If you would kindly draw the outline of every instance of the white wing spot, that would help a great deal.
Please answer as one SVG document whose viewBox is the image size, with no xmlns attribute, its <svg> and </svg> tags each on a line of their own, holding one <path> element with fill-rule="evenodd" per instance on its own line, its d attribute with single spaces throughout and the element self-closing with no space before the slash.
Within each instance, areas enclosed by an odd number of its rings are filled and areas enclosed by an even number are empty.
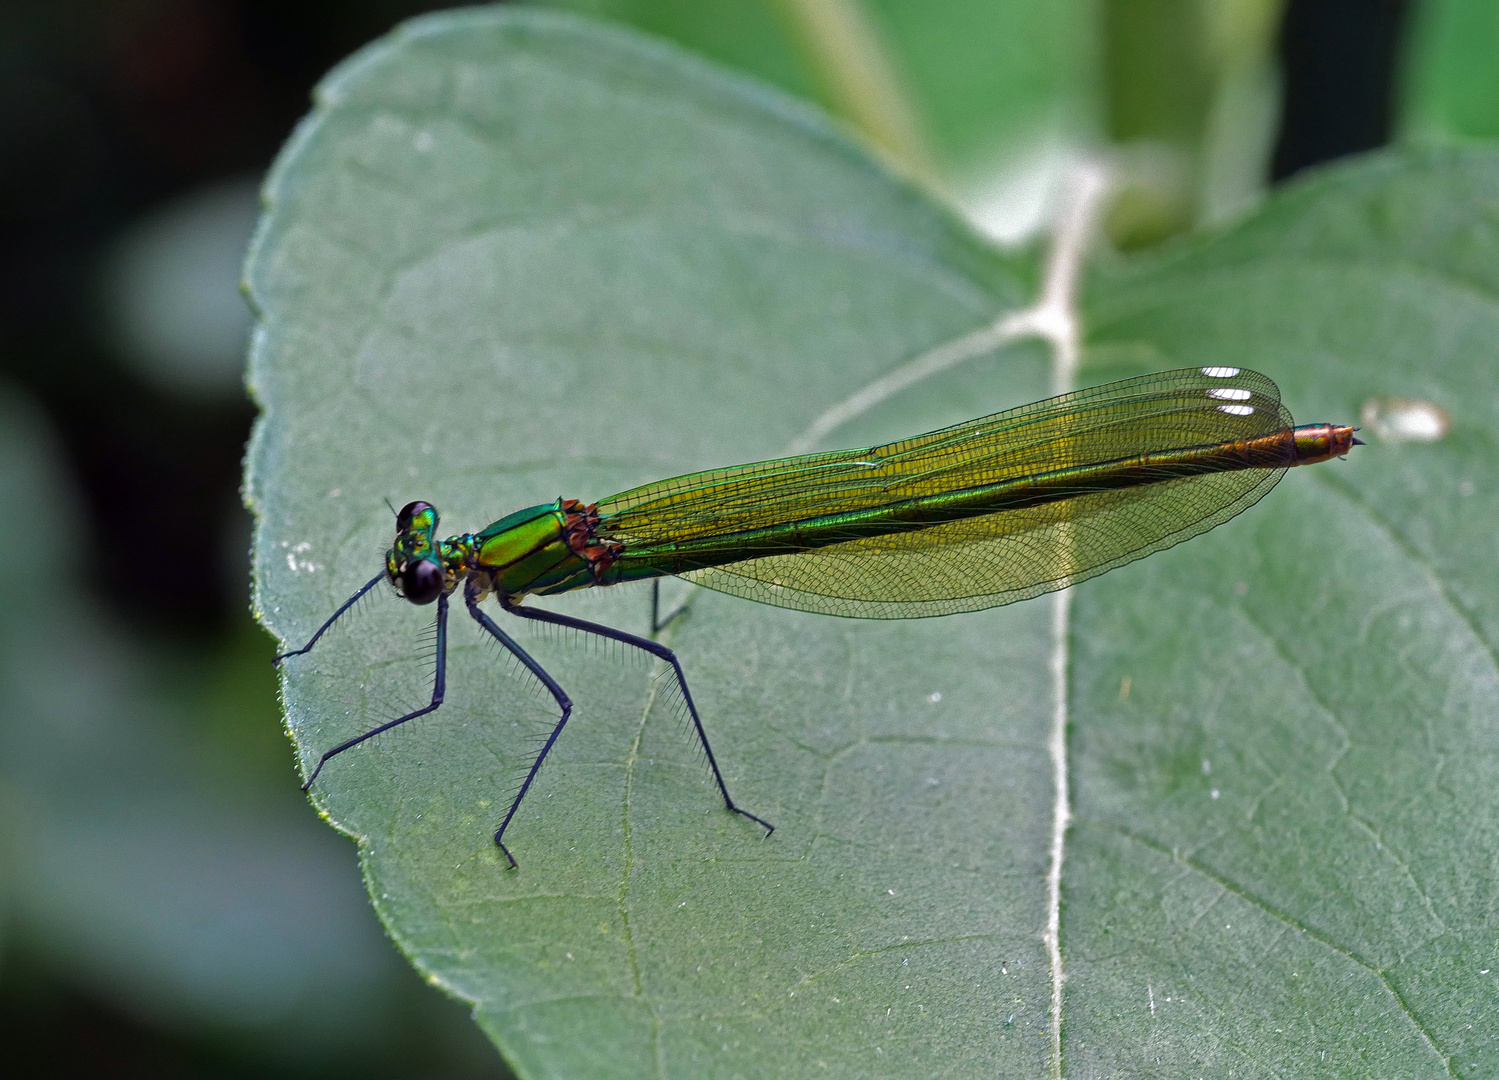
<svg viewBox="0 0 1499 1080">
<path fill-rule="evenodd" d="M 1235 367 L 1217 366 L 1211 366 L 1201 368 L 1201 373 L 1210 378 L 1231 378 L 1240 374 L 1241 369 Z"/>
<path fill-rule="evenodd" d="M 1247 389 L 1231 387 L 1215 387 L 1207 390 L 1208 396 L 1221 400 L 1240 401 L 1249 400 L 1252 396 L 1252 392 Z"/>
<path fill-rule="evenodd" d="M 1219 405 L 1219 410 L 1231 415 L 1242 416 L 1246 416 L 1250 415 L 1255 411 L 1252 406 L 1240 405 Z"/>
</svg>

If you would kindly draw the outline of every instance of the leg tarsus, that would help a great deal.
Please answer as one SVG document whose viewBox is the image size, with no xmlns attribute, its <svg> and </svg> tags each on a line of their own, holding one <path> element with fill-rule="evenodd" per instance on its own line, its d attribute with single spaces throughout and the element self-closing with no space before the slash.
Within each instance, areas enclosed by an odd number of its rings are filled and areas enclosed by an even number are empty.
<svg viewBox="0 0 1499 1080">
<path fill-rule="evenodd" d="M 506 857 L 512 870 L 518 868 L 518 864 L 504 843 L 502 838 L 541 767 L 550 750 L 571 716 L 572 705 L 563 693 L 563 711 L 542 749 L 536 756 L 526 777 L 511 804 L 501 825 L 495 834 L 495 843 Z"/>
<path fill-rule="evenodd" d="M 497 832 L 495 835 L 495 844 L 508 861 L 508 869 L 513 870 L 518 870 L 518 864 L 506 845 L 501 840 L 501 833 Z"/>
<path fill-rule="evenodd" d="M 775 826 L 754 814 L 746 811 L 736 805 L 728 807 L 730 810 L 754 822 L 766 830 L 763 838 L 768 838 L 775 830 Z"/>
</svg>

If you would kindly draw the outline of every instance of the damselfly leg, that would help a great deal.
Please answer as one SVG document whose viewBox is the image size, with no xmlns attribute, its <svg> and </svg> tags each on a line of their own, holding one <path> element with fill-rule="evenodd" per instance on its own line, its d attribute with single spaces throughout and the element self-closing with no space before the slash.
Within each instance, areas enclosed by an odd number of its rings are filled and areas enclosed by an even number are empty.
<svg viewBox="0 0 1499 1080">
<path fill-rule="evenodd" d="M 408 721 L 436 711 L 444 701 L 447 633 L 448 596 L 439 596 L 436 626 L 436 650 L 434 686 L 430 702 L 426 706 L 383 724 L 361 735 L 344 742 L 326 752 L 301 788 L 307 791 L 328 761 L 347 750 Z M 303 652 L 312 647 L 310 643 L 299 652 Z M 368 590 L 368 584 L 361 593 Z"/>
<path fill-rule="evenodd" d="M 566 693 L 544 668 L 494 622 L 479 606 L 479 595 L 472 581 L 465 584 L 465 601 L 470 614 L 476 622 L 524 665 L 546 688 L 553 696 L 562 713 L 532 763 L 499 828 L 494 835 L 494 842 L 504 854 L 512 869 L 518 865 L 503 841 L 503 836 L 552 747 L 570 718 L 573 705 Z"/>
<path fill-rule="evenodd" d="M 651 612 L 652 635 L 657 634 L 678 617 L 686 611 L 686 603 L 680 603 L 663 619 L 659 617 L 660 603 L 660 579 L 652 579 Z"/>
<path fill-rule="evenodd" d="M 286 658 L 307 653 L 336 621 L 348 611 L 375 586 L 386 577 L 386 573 L 382 571 L 360 588 L 347 600 L 321 625 L 304 646 L 299 649 L 278 654 L 272 658 L 273 666 L 278 666 Z"/>
<path fill-rule="evenodd" d="M 770 823 L 738 806 L 731 797 L 709 742 L 678 658 L 671 649 L 655 641 L 609 627 L 538 608 L 528 608 L 501 598 L 501 606 L 508 613 L 524 618 L 575 629 L 638 648 L 665 661 L 671 666 L 714 778 L 727 809 L 761 825 L 769 836 L 775 829 Z"/>
</svg>

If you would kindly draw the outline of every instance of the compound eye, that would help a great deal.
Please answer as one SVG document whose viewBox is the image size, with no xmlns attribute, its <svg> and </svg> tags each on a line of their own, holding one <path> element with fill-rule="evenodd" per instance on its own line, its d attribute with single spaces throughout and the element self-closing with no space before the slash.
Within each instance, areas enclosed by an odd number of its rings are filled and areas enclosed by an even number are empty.
<svg viewBox="0 0 1499 1080">
<path fill-rule="evenodd" d="M 416 605 L 425 605 L 434 602 L 442 593 L 445 581 L 445 576 L 441 566 L 431 561 L 423 559 L 409 564 L 401 577 L 401 587 L 404 598 Z"/>
<path fill-rule="evenodd" d="M 405 505 L 397 514 L 397 532 L 405 532 L 411 525 L 414 516 L 424 511 L 432 509 L 431 505 L 423 501 L 414 501 Z"/>
</svg>

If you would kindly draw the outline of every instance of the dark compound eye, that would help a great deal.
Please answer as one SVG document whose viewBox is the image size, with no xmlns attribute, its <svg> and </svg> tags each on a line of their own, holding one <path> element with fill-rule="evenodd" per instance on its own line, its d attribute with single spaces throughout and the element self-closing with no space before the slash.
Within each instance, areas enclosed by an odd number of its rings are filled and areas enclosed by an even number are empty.
<svg viewBox="0 0 1499 1080">
<path fill-rule="evenodd" d="M 441 566 L 431 561 L 423 559 L 409 564 L 401 577 L 401 588 L 404 598 L 417 605 L 425 605 L 434 602 L 443 591 L 445 576 Z"/>
<path fill-rule="evenodd" d="M 397 526 L 398 532 L 404 532 L 409 528 L 415 515 L 424 511 L 432 509 L 431 505 L 422 501 L 414 501 L 405 505 L 397 514 Z"/>
</svg>

